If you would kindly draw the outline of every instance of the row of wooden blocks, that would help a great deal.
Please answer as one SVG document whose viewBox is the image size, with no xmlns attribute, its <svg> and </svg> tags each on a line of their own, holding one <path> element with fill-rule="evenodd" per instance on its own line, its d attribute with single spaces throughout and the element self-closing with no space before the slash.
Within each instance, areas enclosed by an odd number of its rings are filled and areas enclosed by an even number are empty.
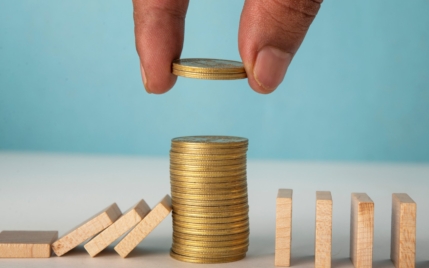
<svg viewBox="0 0 429 268">
<path fill-rule="evenodd" d="M 396 268 L 411 268 L 415 267 L 416 236 L 416 204 L 406 193 L 394 193 L 392 197 L 391 254 L 391 259 Z M 355 268 L 372 268 L 374 223 L 374 203 L 368 195 L 364 193 L 352 193 L 351 198 L 350 245 L 350 258 Z M 315 252 L 315 268 L 327 268 L 331 267 L 332 228 L 332 205 L 333 205 L 331 193 L 326 191 L 318 191 L 316 195 Z M 293 191 L 290 189 L 280 189 L 278 193 L 276 205 L 276 231 L 275 254 L 275 266 L 290 266 L 291 254 L 292 214 L 292 195 Z"/>
<path fill-rule="evenodd" d="M 4 231 L 0 233 L 0 258 L 46 258 L 51 256 L 51 247 L 57 256 L 62 256 L 85 241 L 91 239 L 84 247 L 91 257 L 95 256 L 127 232 L 129 233 L 113 248 L 119 255 L 124 258 L 171 212 L 172 208 L 170 195 L 166 195 L 152 210 L 143 199 L 123 214 L 119 208 L 115 203 L 58 239 L 58 231 Z"/>
</svg>

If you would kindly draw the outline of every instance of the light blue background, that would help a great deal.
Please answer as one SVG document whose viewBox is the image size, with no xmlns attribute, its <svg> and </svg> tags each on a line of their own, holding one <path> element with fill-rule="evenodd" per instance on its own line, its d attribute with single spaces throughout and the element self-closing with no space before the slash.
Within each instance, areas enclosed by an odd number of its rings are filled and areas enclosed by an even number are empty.
<svg viewBox="0 0 429 268">
<path fill-rule="evenodd" d="M 0 1 L 0 149 L 167 156 L 171 138 L 184 135 L 216 134 L 246 136 L 250 141 L 249 156 L 253 158 L 277 158 L 299 160 L 400 161 L 429 161 L 429 1 L 375 1 L 371 0 L 351 1 L 325 1 L 300 50 L 293 61 L 285 80 L 275 93 L 265 96 L 253 92 L 245 81 L 207 81 L 179 78 L 177 84 L 169 93 L 159 96 L 147 94 L 142 87 L 138 60 L 134 45 L 131 1 L 43 0 Z M 183 57 L 207 57 L 239 60 L 237 37 L 239 18 L 243 1 L 219 0 L 191 1 L 188 12 Z"/>
</svg>

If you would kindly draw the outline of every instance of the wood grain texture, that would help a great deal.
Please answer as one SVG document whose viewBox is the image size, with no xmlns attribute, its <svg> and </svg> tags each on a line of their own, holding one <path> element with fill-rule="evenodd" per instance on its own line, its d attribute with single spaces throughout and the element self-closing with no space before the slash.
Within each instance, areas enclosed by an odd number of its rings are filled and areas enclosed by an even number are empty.
<svg viewBox="0 0 429 268">
<path fill-rule="evenodd" d="M 374 204 L 370 197 L 365 193 L 352 193 L 351 212 L 350 251 L 350 257 L 352 262 L 356 268 L 368 268 L 372 267 L 373 249 L 374 216 Z"/>
<path fill-rule="evenodd" d="M 292 197 L 293 191 L 290 189 L 279 189 L 276 201 L 276 227 L 275 250 L 275 266 L 290 266 L 291 252 L 291 246 L 292 216 Z"/>
<path fill-rule="evenodd" d="M 49 258 L 51 255 L 51 245 L 58 237 L 58 231 L 2 231 L 0 234 L 0 258 Z"/>
<path fill-rule="evenodd" d="M 327 191 L 317 191 L 316 194 L 316 215 L 315 238 L 315 268 L 331 268 L 331 259 L 332 237 L 332 210 L 333 204 L 332 199 L 331 192 Z"/>
<path fill-rule="evenodd" d="M 60 238 L 52 244 L 52 248 L 57 256 L 61 256 L 85 241 L 86 240 L 94 236 L 109 226 L 119 218 L 122 214 L 118 206 L 115 203 L 110 206 L 104 210 L 77 227 L 73 229 L 69 232 Z"/>
<path fill-rule="evenodd" d="M 397 193 L 392 195 L 392 216 L 391 239 L 391 259 L 396 268 L 415 268 L 416 241 L 416 213 L 417 205 L 406 193 Z"/>
<path fill-rule="evenodd" d="M 125 213 L 120 218 L 91 240 L 87 243 L 86 243 L 84 247 L 91 257 L 95 256 L 132 228 L 137 224 L 150 212 L 150 208 L 144 200 L 140 200 L 136 205 L 131 208 Z"/>
<path fill-rule="evenodd" d="M 145 218 L 132 229 L 114 248 L 114 249 L 120 256 L 124 258 L 152 231 L 156 228 L 156 226 L 164 220 L 172 210 L 171 199 L 170 195 L 166 195 L 148 214 Z"/>
</svg>

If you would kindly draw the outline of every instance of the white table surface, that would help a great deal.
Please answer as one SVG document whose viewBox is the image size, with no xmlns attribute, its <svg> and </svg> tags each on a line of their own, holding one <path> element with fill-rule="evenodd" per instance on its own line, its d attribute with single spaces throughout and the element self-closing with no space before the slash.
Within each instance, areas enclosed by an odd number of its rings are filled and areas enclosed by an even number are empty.
<svg viewBox="0 0 429 268">
<path fill-rule="evenodd" d="M 292 267 L 314 267 L 315 190 L 328 190 L 333 193 L 333 267 L 353 267 L 349 259 L 350 193 L 355 192 L 366 192 L 375 202 L 374 267 L 393 267 L 389 259 L 390 249 L 391 193 L 406 192 L 417 202 L 417 268 L 429 267 L 429 164 L 331 163 L 309 163 L 285 161 L 248 160 L 248 182 L 251 234 L 248 255 L 244 260 L 235 263 L 201 266 L 220 267 L 274 267 L 275 203 L 278 188 L 290 188 L 294 190 L 293 200 Z M 61 235 L 115 201 L 124 212 L 142 198 L 151 206 L 155 205 L 165 194 L 169 194 L 169 158 L 157 158 L 52 154 L 0 152 L 0 230 L 58 230 Z M 81 246 L 62 257 L 53 257 L 46 259 L 0 259 L 0 267 L 197 267 L 201 265 L 179 262 L 169 257 L 172 231 L 171 215 L 169 216 L 124 260 L 111 247 L 92 259 Z"/>
</svg>

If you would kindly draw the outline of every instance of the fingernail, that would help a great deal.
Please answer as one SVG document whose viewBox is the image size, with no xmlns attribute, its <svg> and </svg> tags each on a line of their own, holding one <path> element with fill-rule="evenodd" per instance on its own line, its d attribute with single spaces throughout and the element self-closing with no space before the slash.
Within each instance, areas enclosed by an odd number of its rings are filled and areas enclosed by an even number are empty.
<svg viewBox="0 0 429 268">
<path fill-rule="evenodd" d="M 288 67 L 292 59 L 292 55 L 271 46 L 267 46 L 260 50 L 257 56 L 254 69 L 254 76 L 259 85 L 267 92 L 271 92 L 277 88 L 282 81 L 286 73 Z"/>
<path fill-rule="evenodd" d="M 147 92 L 147 93 L 151 94 L 151 93 L 148 88 L 147 86 L 147 82 L 145 72 L 142 64 L 140 62 L 141 73 L 144 86 L 144 87 Z"/>
</svg>

